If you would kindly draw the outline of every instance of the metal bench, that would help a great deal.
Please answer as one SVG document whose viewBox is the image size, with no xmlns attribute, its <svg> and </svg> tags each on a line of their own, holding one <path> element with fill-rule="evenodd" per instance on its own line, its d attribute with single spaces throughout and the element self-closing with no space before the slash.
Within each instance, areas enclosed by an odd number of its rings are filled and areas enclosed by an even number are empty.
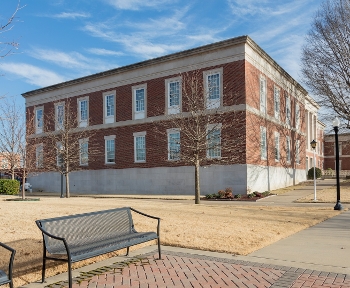
<svg viewBox="0 0 350 288">
<path fill-rule="evenodd" d="M 11 255 L 10 256 L 9 264 L 7 274 L 5 271 L 1 270 L 0 271 L 0 285 L 9 284 L 10 286 L 10 288 L 13 288 L 13 279 L 12 275 L 14 256 L 15 258 L 16 251 L 12 248 L 3 243 L 0 242 L 0 246 L 4 248 L 9 251 L 10 251 Z"/>
<path fill-rule="evenodd" d="M 42 282 L 45 282 L 45 276 L 46 260 L 55 260 L 68 262 L 68 273 L 69 287 L 72 287 L 72 277 L 71 264 L 83 260 L 121 249 L 127 248 L 127 256 L 129 252 L 129 247 L 138 244 L 157 239 L 158 247 L 159 259 L 161 259 L 161 252 L 159 235 L 160 223 L 160 218 L 148 215 L 129 207 L 114 209 L 94 212 L 40 220 L 35 221 L 37 225 L 42 232 L 43 238 L 43 255 Z M 158 220 L 157 228 L 157 232 L 137 232 L 134 227 L 131 211 L 135 212 L 144 216 Z"/>
</svg>

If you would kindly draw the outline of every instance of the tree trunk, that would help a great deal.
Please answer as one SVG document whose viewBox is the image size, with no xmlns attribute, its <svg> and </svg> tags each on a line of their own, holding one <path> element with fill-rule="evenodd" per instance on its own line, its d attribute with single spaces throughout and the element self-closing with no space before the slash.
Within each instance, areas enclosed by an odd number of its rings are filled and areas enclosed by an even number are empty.
<svg viewBox="0 0 350 288">
<path fill-rule="evenodd" d="M 65 178 L 66 182 L 66 198 L 69 198 L 70 196 L 69 181 L 69 173 L 66 173 L 65 177 L 66 179 Z"/>
<path fill-rule="evenodd" d="M 196 159 L 195 166 L 195 204 L 200 204 L 200 170 L 199 159 Z"/>
<path fill-rule="evenodd" d="M 25 197 L 25 187 L 24 187 L 26 176 L 25 178 L 25 173 L 23 173 L 22 182 L 22 198 L 24 201 Z"/>
</svg>

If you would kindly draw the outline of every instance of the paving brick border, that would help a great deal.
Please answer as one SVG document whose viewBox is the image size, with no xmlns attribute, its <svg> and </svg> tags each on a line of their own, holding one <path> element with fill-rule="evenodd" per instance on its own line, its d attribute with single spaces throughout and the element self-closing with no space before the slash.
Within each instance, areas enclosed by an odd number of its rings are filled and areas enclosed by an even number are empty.
<svg viewBox="0 0 350 288">
<path fill-rule="evenodd" d="M 196 283 L 197 280 L 195 275 L 191 275 L 190 269 L 182 275 L 177 272 L 172 275 L 166 275 L 164 267 L 156 267 L 163 270 L 161 277 L 158 275 L 153 276 L 163 284 L 154 287 L 234 287 L 225 282 L 221 275 L 228 277 L 237 276 L 236 282 L 240 283 L 238 287 L 259 287 L 282 288 L 321 287 L 343 288 L 350 287 L 350 275 L 325 272 L 299 268 L 239 260 L 215 257 L 197 254 L 169 251 L 163 251 L 164 261 L 169 261 L 168 256 L 182 259 L 182 263 L 173 263 L 176 265 L 193 268 L 193 260 L 206 261 L 210 262 L 204 264 L 215 267 L 210 267 L 208 275 L 203 275 L 206 285 Z M 111 265 L 101 267 L 91 271 L 81 273 L 80 276 L 73 278 L 73 286 L 78 287 L 101 287 L 103 286 L 91 286 L 89 282 L 93 279 L 100 283 L 107 281 L 116 281 L 114 276 L 123 274 L 123 269 L 127 268 L 135 272 L 141 265 L 144 273 L 148 275 L 153 273 L 152 262 L 154 255 L 157 254 L 157 250 L 155 250 L 144 254 L 139 255 L 124 261 L 116 262 Z M 45 286 L 51 288 L 62 288 L 68 286 L 68 281 L 63 281 Z M 136 280 L 131 280 L 136 286 L 121 285 L 121 287 L 139 287 Z M 230 266 L 231 271 L 226 271 L 227 265 L 237 265 L 234 267 Z M 103 287 L 120 287 L 118 286 L 109 286 L 105 284 Z M 264 275 L 256 276 L 251 276 L 255 273 Z M 169 279 L 165 278 L 171 278 L 171 284 L 167 284 Z M 111 276 L 114 280 L 108 280 Z M 141 286 L 144 287 L 152 287 L 150 286 Z M 203 268 L 205 272 L 207 268 Z M 178 281 L 175 277 L 179 277 Z"/>
</svg>

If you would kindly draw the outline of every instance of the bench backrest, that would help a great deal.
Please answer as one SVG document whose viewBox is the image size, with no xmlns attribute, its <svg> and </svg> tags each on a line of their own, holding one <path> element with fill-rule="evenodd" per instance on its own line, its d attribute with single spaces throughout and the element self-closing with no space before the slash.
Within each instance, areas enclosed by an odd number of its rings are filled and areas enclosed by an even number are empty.
<svg viewBox="0 0 350 288">
<path fill-rule="evenodd" d="M 39 220 L 38 221 L 43 230 L 55 236 L 65 238 L 69 245 L 75 245 L 85 243 L 91 243 L 100 241 L 114 237 L 119 237 L 131 233 L 133 229 L 133 222 L 131 212 L 129 207 L 113 209 L 88 213 L 72 215 L 54 218 Z M 48 237 L 44 235 L 44 239 L 47 250 L 51 253 L 55 252 L 59 248 L 57 245 L 62 246 L 62 242 Z"/>
</svg>

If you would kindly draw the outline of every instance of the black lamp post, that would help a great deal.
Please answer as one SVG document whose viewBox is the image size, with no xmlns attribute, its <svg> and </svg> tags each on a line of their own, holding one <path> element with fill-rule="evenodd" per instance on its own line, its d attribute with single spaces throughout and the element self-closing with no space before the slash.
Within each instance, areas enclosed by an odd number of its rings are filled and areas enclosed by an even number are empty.
<svg viewBox="0 0 350 288">
<path fill-rule="evenodd" d="M 314 186 L 314 201 L 317 201 L 316 192 L 316 161 L 315 156 L 316 158 L 315 154 L 317 142 L 314 140 L 310 143 L 313 150 L 313 170 Z"/>
<path fill-rule="evenodd" d="M 337 202 L 335 206 L 334 205 L 334 210 L 342 210 L 343 208 L 340 202 L 340 189 L 339 170 L 339 150 L 338 137 L 338 133 L 340 122 L 338 118 L 336 117 L 333 121 L 333 126 L 335 133 L 335 140 L 336 158 L 336 171 L 337 189 Z"/>
</svg>

